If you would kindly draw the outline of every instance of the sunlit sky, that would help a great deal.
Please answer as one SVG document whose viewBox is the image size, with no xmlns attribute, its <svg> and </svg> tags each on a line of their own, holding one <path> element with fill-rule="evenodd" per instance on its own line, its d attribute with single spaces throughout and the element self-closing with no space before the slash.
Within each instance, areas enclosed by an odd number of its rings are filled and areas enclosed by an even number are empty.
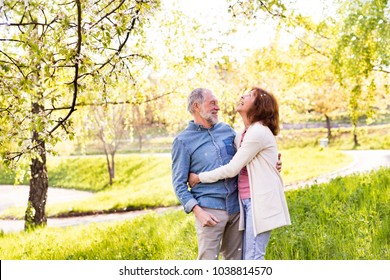
<svg viewBox="0 0 390 280">
<path fill-rule="evenodd" d="M 181 8 L 183 12 L 189 16 L 193 17 L 204 24 L 212 26 L 216 36 L 221 36 L 222 31 L 230 27 L 233 27 L 231 21 L 231 14 L 228 13 L 229 0 L 178 0 L 178 4 Z M 239 51 L 248 48 L 258 48 L 268 45 L 274 37 L 275 33 L 274 31 L 275 23 L 266 16 L 262 18 L 257 18 L 253 25 L 249 26 L 240 25 L 233 25 L 237 30 L 237 32 L 221 39 L 222 40 L 226 40 L 237 48 L 237 53 L 231 55 L 240 56 L 241 52 Z M 315 21 L 320 19 L 325 9 L 324 3 L 319 0 L 290 0 L 293 4 L 294 9 L 305 16 L 311 16 Z M 293 35 L 285 33 L 282 39 L 287 43 L 294 39 Z M 168 3 L 176 0 L 164 0 L 163 2 Z"/>
<path fill-rule="evenodd" d="M 229 5 L 228 0 L 179 0 L 180 5 L 184 8 L 182 9 L 193 14 L 214 15 L 220 13 L 225 13 L 223 12 Z M 307 16 L 311 16 L 314 18 L 319 18 L 323 13 L 324 7 L 325 9 L 324 3 L 318 0 L 291 0 L 291 5 L 303 15 Z"/>
</svg>

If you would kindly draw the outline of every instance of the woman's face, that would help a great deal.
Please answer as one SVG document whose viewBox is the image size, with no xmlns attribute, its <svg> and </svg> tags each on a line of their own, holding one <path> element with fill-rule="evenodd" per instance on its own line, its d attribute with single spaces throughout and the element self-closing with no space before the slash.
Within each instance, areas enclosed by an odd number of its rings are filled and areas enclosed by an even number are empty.
<svg viewBox="0 0 390 280">
<path fill-rule="evenodd" d="M 253 92 L 251 90 L 250 92 L 241 96 L 239 103 L 237 107 L 237 112 L 242 113 L 247 113 L 253 104 L 255 100 L 255 96 Z"/>
</svg>

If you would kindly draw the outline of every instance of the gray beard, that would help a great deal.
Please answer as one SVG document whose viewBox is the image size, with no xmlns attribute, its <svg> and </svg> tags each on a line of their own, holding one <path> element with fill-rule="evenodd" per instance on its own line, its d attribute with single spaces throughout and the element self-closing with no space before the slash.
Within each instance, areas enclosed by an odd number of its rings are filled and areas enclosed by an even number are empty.
<svg viewBox="0 0 390 280">
<path fill-rule="evenodd" d="M 205 119 L 210 125 L 214 125 L 218 123 L 219 119 L 218 121 L 218 116 L 216 117 L 212 117 L 214 116 L 210 113 L 208 113 L 200 112 L 201 117 Z"/>
</svg>

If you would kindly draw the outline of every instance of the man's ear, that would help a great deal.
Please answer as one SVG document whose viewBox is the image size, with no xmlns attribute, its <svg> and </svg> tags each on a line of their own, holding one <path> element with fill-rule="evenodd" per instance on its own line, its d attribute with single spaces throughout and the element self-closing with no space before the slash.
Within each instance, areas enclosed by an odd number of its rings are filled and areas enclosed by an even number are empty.
<svg viewBox="0 0 390 280">
<path fill-rule="evenodd" d="M 194 111 L 199 112 L 200 110 L 200 104 L 196 102 L 195 102 L 193 106 Z"/>
</svg>

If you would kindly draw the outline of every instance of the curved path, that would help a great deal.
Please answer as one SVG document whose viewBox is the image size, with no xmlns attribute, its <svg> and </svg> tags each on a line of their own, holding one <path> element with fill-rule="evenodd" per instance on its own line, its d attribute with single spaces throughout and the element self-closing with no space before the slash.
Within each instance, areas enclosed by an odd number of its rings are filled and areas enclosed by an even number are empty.
<svg viewBox="0 0 390 280">
<path fill-rule="evenodd" d="M 312 180 L 300 182 L 286 186 L 286 190 L 305 187 L 309 186 L 314 183 L 323 183 L 329 181 L 334 178 L 340 176 L 345 176 L 353 173 L 362 172 L 366 172 L 384 166 L 390 167 L 390 150 L 358 150 L 354 151 L 343 151 L 353 156 L 354 160 L 352 164 L 338 171 L 320 176 Z M 182 209 L 181 205 L 172 207 L 162 208 L 151 210 L 132 211 L 123 213 L 109 214 L 103 214 L 77 217 L 65 218 L 48 218 L 48 226 L 53 226 L 60 227 L 87 224 L 95 222 L 105 222 L 125 220 L 133 218 L 142 214 L 153 212 L 160 213 L 170 209 Z M 26 205 L 28 194 L 28 186 L 0 186 L 0 213 L 9 207 L 16 206 L 22 206 Z M 73 190 L 49 188 L 48 195 L 48 204 L 86 198 L 92 195 L 92 193 Z M 24 220 L 0 220 L 0 232 L 3 231 L 5 233 L 23 230 L 24 224 Z"/>
<path fill-rule="evenodd" d="M 6 209 L 10 207 L 26 206 L 27 205 L 29 190 L 29 186 L 23 185 L 13 186 L 15 185 L 0 185 L 0 213 Z M 68 201 L 83 199 L 93 195 L 91 192 L 74 190 L 72 189 L 50 188 L 48 190 L 48 204 L 53 203 L 67 202 Z"/>
<path fill-rule="evenodd" d="M 336 177 L 349 175 L 355 173 L 361 173 L 366 172 L 380 168 L 381 166 L 385 166 L 390 167 L 390 150 L 349 150 L 343 152 L 353 157 L 353 162 L 348 166 L 344 168 L 331 173 L 325 174 L 313 179 L 306 181 L 299 182 L 292 184 L 286 186 L 286 190 L 294 189 L 299 188 L 306 187 L 316 183 L 318 184 L 327 182 Z"/>
</svg>

